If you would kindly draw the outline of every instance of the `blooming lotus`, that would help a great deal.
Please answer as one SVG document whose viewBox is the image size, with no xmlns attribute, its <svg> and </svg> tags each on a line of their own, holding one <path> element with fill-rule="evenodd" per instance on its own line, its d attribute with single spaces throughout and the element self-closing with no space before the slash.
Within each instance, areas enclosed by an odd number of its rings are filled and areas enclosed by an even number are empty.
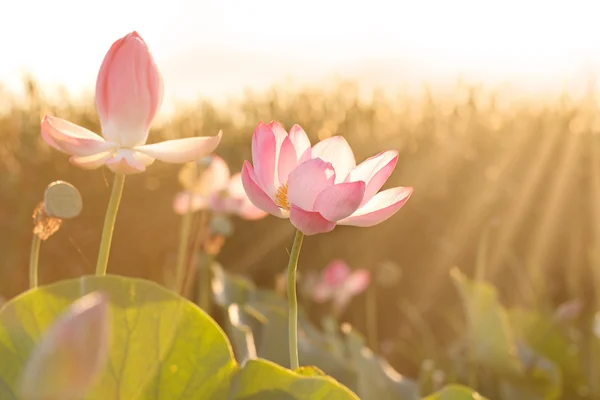
<svg viewBox="0 0 600 400">
<path fill-rule="evenodd" d="M 163 95 L 163 79 L 147 46 L 137 32 L 132 32 L 115 42 L 106 54 L 98 75 L 96 85 L 95 102 L 101 125 L 102 137 L 87 129 L 60 118 L 45 115 L 41 123 L 41 133 L 44 140 L 55 149 L 71 155 L 70 162 L 82 168 L 95 169 L 105 165 L 115 173 L 124 174 L 132 174 L 142 172 L 156 159 L 171 163 L 183 163 L 196 160 L 212 152 L 218 145 L 221 139 L 221 132 L 215 137 L 197 137 L 166 141 L 153 144 L 146 144 L 151 124 L 162 103 Z"/>
<path fill-rule="evenodd" d="M 362 269 L 351 271 L 350 267 L 342 260 L 334 260 L 323 270 L 319 279 L 312 287 L 311 291 L 313 300 L 320 303 L 332 300 L 336 313 L 340 313 L 352 298 L 366 290 L 370 282 L 370 274 L 368 270 Z"/>
<path fill-rule="evenodd" d="M 209 209 L 216 213 L 229 214 L 234 214 L 249 220 L 255 220 L 265 217 L 267 213 L 254 206 L 250 201 L 244 190 L 240 172 L 231 176 L 229 167 L 223 159 L 216 155 L 211 155 L 200 162 L 185 164 L 180 174 L 180 181 L 186 189 L 175 196 L 174 207 L 175 212 L 182 215 L 190 211 Z M 204 169 L 202 164 L 208 164 Z"/>
<path fill-rule="evenodd" d="M 83 297 L 71 305 L 67 311 L 44 333 L 40 341 L 27 362 L 20 383 L 20 392 L 24 399 L 31 400 L 58 399 L 79 399 L 84 397 L 94 384 L 99 374 L 105 367 L 108 360 L 109 338 L 110 331 L 109 327 L 108 302 L 105 296 L 96 292 Z"/>
<path fill-rule="evenodd" d="M 368 159 L 357 166 L 351 147 L 342 136 L 334 136 L 321 141 L 312 147 L 307 135 L 299 125 L 293 125 L 289 133 L 276 121 L 267 124 L 261 122 L 254 131 L 252 142 L 252 163 L 245 161 L 242 171 L 242 182 L 248 197 L 255 206 L 277 217 L 288 218 L 295 227 L 306 235 L 328 232 L 334 229 L 336 225 L 350 225 L 362 227 L 373 226 L 390 218 L 404 205 L 412 193 L 412 187 L 397 187 L 378 192 L 394 170 L 398 159 L 398 151 L 385 151 Z"/>
</svg>

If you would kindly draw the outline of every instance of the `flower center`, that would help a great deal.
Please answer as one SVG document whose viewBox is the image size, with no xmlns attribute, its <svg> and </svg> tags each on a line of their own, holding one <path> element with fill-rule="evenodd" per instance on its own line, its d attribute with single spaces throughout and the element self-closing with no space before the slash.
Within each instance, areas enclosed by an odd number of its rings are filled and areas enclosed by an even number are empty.
<svg viewBox="0 0 600 400">
<path fill-rule="evenodd" d="M 288 195 L 288 186 L 289 185 L 285 184 L 281 186 L 280 186 L 277 191 L 275 197 L 275 201 L 276 205 L 285 210 L 289 210 L 290 208 L 287 195 Z"/>
</svg>

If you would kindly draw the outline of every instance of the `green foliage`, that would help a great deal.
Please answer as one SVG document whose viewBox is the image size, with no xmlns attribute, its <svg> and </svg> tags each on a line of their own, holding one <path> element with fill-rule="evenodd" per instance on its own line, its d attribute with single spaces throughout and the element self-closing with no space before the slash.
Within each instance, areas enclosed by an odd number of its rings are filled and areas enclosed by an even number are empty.
<svg viewBox="0 0 600 400">
<path fill-rule="evenodd" d="M 419 395 L 416 383 L 396 372 L 387 362 L 371 352 L 365 345 L 364 338 L 349 326 L 345 326 L 341 336 L 336 323 L 333 319 L 326 320 L 327 331 L 323 332 L 318 331 L 301 312 L 299 322 L 299 342 L 300 364 L 305 365 L 312 365 L 330 375 L 356 392 L 361 399 L 392 400 L 417 400 Z M 255 288 L 251 282 L 237 276 L 227 273 L 217 266 L 214 273 L 213 287 L 216 301 L 228 310 L 228 332 L 245 332 L 242 337 L 239 333 L 235 333 L 234 348 L 236 353 L 244 356 L 252 352 L 255 345 L 257 355 L 281 365 L 288 366 L 287 321 L 286 303 L 273 292 Z M 233 301 L 245 302 L 239 305 Z"/>
<path fill-rule="evenodd" d="M 113 276 L 101 277 L 86 276 L 29 291 L 7 303 L 0 311 L 0 399 L 17 400 L 16 388 L 23 368 L 28 356 L 44 331 L 74 300 L 90 292 L 101 291 L 108 296 L 113 330 L 109 360 L 106 370 L 85 400 L 115 398 L 134 399 L 191 399 L 313 399 L 328 398 L 346 400 L 356 399 L 354 394 L 329 377 L 296 373 L 262 360 L 250 360 L 240 368 L 234 359 L 227 337 L 215 322 L 195 305 L 154 283 L 145 280 Z"/>
<path fill-rule="evenodd" d="M 517 339 L 510 324 L 508 312 L 500 303 L 494 287 L 482 281 L 471 281 L 457 270 L 452 270 L 452 277 L 461 295 L 467 315 L 469 365 L 471 376 L 476 376 L 478 367 L 481 366 L 490 370 L 495 374 L 499 383 L 499 390 L 502 395 L 502 399 L 511 400 L 524 399 L 541 399 L 550 400 L 558 398 L 562 391 L 562 377 L 559 368 L 552 361 L 537 353 L 523 342 Z"/>
<path fill-rule="evenodd" d="M 470 389 L 466 387 L 458 385 L 451 385 L 423 399 L 424 400 L 487 400 L 481 396 L 477 393 Z"/>
</svg>

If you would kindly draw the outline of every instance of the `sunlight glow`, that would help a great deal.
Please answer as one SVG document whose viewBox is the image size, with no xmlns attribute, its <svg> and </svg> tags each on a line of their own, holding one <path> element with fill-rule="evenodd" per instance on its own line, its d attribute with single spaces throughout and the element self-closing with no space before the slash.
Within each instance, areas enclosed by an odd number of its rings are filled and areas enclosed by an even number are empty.
<svg viewBox="0 0 600 400">
<path fill-rule="evenodd" d="M 525 89 L 561 88 L 596 71 L 600 57 L 595 20 L 600 7 L 595 1 L 486 1 L 466 0 L 448 1 L 372 0 L 367 3 L 353 2 L 305 0 L 301 3 L 270 0 L 245 1 L 241 0 L 177 0 L 150 2 L 138 0 L 108 0 L 92 2 L 23 0 L 4 7 L 0 30 L 3 40 L 0 79 L 14 89 L 19 87 L 21 74 L 28 70 L 45 85 L 64 84 L 72 93 L 91 88 L 104 54 L 114 39 L 136 29 L 148 42 L 165 77 L 166 98 L 194 99 L 198 96 L 211 97 L 240 94 L 245 86 L 263 88 L 288 76 L 301 81 L 314 80 L 332 72 L 363 79 L 368 84 L 387 86 L 422 80 L 438 82 L 455 78 L 459 73 L 476 80 L 494 82 L 509 81 Z"/>
</svg>

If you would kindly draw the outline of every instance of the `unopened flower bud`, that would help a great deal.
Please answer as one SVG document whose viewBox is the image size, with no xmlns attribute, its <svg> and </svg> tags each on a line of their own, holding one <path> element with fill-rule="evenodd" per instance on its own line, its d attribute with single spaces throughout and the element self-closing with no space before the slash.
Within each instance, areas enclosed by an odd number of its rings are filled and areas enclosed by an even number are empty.
<svg viewBox="0 0 600 400">
<path fill-rule="evenodd" d="M 87 295 L 75 302 L 42 336 L 37 346 L 31 354 L 21 377 L 20 386 L 20 394 L 24 400 L 78 400 L 83 398 L 94 385 L 99 374 L 105 367 L 108 359 L 109 337 L 108 301 L 103 294 L 96 292 Z"/>
</svg>

